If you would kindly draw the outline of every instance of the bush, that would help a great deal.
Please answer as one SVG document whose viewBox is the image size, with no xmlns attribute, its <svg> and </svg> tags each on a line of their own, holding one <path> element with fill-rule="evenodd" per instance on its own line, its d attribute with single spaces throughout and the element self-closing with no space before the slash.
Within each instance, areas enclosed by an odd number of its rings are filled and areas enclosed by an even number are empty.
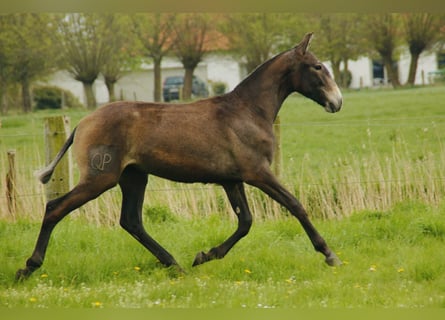
<svg viewBox="0 0 445 320">
<path fill-rule="evenodd" d="M 351 84 L 352 80 L 352 73 L 348 70 L 343 70 L 341 71 L 340 72 L 340 86 L 344 88 L 349 88 Z"/>
<path fill-rule="evenodd" d="M 441 68 L 443 69 L 439 69 L 435 74 L 435 79 L 434 77 L 435 82 L 441 83 L 445 83 L 445 68 Z"/>
<path fill-rule="evenodd" d="M 82 105 L 79 101 L 70 91 L 54 86 L 41 86 L 33 88 L 33 96 L 36 109 L 40 110 L 45 109 L 60 109 L 63 107 L 74 108 L 78 107 L 82 107 Z"/>
<path fill-rule="evenodd" d="M 153 223 L 168 222 L 175 222 L 177 221 L 176 217 L 172 211 L 166 206 L 159 205 L 157 206 L 152 206 L 144 207 L 143 212 L 144 217 L 148 218 L 149 221 Z"/>
<path fill-rule="evenodd" d="M 226 83 L 225 83 L 221 81 L 214 81 L 216 82 L 212 82 L 212 90 L 215 96 L 216 95 L 220 95 L 226 93 L 227 87 Z"/>
</svg>

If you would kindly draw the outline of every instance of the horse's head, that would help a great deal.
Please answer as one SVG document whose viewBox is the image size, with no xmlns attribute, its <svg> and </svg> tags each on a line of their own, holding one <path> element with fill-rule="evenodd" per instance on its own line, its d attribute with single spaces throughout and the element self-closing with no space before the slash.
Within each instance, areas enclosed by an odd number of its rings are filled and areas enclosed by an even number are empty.
<svg viewBox="0 0 445 320">
<path fill-rule="evenodd" d="M 326 68 L 312 53 L 307 50 L 312 34 L 313 33 L 308 33 L 296 47 L 291 50 L 292 58 L 292 72 L 291 76 L 292 85 L 294 90 L 311 99 L 324 107 L 326 111 L 332 113 L 337 112 L 341 109 L 342 103 L 342 95 L 337 85 Z"/>
</svg>

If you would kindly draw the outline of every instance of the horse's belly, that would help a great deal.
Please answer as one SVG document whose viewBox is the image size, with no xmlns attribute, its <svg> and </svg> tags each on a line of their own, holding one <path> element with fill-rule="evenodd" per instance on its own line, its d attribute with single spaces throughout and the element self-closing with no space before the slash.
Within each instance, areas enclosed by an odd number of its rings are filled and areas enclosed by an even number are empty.
<svg viewBox="0 0 445 320">
<path fill-rule="evenodd" d="M 142 170 L 148 174 L 152 174 L 167 179 L 180 182 L 198 182 L 209 183 L 233 180 L 237 180 L 241 177 L 237 166 L 231 161 L 223 160 L 223 156 L 219 158 L 200 156 L 198 154 L 190 155 L 176 155 L 158 152 L 158 154 L 153 154 L 149 157 L 145 157 L 137 164 Z"/>
</svg>

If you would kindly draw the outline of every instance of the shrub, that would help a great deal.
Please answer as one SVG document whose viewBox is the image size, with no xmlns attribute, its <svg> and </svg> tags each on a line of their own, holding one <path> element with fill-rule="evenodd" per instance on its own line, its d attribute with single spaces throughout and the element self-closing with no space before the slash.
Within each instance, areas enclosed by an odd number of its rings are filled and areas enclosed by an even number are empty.
<svg viewBox="0 0 445 320">
<path fill-rule="evenodd" d="M 435 81 L 441 83 L 445 83 L 445 68 L 441 68 L 443 69 L 438 70 L 436 76 Z"/>
<path fill-rule="evenodd" d="M 166 206 L 158 205 L 154 206 L 150 206 L 144 207 L 143 213 L 144 217 L 148 218 L 149 221 L 154 223 L 165 222 L 175 222 L 177 221 L 176 217 L 172 211 Z"/>
<path fill-rule="evenodd" d="M 352 73 L 348 70 L 343 70 L 341 71 L 340 72 L 340 85 L 344 88 L 349 88 L 351 84 L 352 80 Z"/>
<path fill-rule="evenodd" d="M 39 110 L 46 109 L 60 109 L 63 107 L 67 107 L 71 108 L 82 107 L 82 105 L 79 101 L 70 91 L 54 86 L 38 86 L 33 89 L 33 93 L 35 108 Z"/>
<path fill-rule="evenodd" d="M 221 81 L 214 81 L 216 82 L 212 82 L 212 90 L 215 95 L 220 95 L 226 93 L 227 88 L 227 84 Z"/>
</svg>

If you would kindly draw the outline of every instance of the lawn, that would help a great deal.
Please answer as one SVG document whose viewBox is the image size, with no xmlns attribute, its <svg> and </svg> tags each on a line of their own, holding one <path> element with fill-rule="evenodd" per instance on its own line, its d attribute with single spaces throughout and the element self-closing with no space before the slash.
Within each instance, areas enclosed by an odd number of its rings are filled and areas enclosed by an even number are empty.
<svg viewBox="0 0 445 320">
<path fill-rule="evenodd" d="M 317 104 L 299 95 L 293 95 L 286 100 L 281 111 L 282 171 L 281 181 L 293 191 L 313 216 L 324 218 L 341 218 L 362 210 L 386 210 L 406 199 L 437 205 L 445 194 L 445 116 L 441 102 L 445 100 L 444 86 L 394 90 L 366 90 L 345 92 L 343 110 L 335 114 L 328 114 Z M 64 114 L 70 116 L 72 128 L 88 112 L 84 110 L 65 110 L 61 111 L 43 111 L 25 115 L 14 115 L 3 117 L 0 132 L 0 172 L 4 173 L 8 170 L 6 154 L 9 149 L 16 149 L 20 216 L 35 221 L 40 221 L 40 212 L 45 203 L 43 187 L 35 180 L 34 171 L 44 165 L 43 130 L 43 117 Z M 226 198 L 220 188 L 198 185 L 187 186 L 151 177 L 148 186 L 146 204 L 150 206 L 168 205 L 176 214 L 189 218 L 218 212 L 227 215 L 231 215 Z M 120 204 L 120 194 L 114 190 L 85 208 L 92 220 L 101 224 L 117 220 Z M 276 217 L 283 215 L 278 207 L 267 202 L 264 196 L 254 190 L 247 189 L 252 209 L 260 216 Z M 5 198 L 0 198 L 0 219 L 9 219 Z M 1 184 L 0 194 L 5 195 L 5 186 Z M 74 174 L 76 182 L 77 169 Z"/>
<path fill-rule="evenodd" d="M 2 267 L 0 271 L 0 307 L 143 308 L 147 307 L 162 308 L 193 307 L 204 308 L 231 307 L 236 308 L 288 308 L 331 307 L 350 308 L 375 307 L 382 308 L 445 307 L 445 257 L 442 253 L 445 237 L 444 205 L 434 208 L 418 203 L 405 203 L 385 212 L 359 212 L 340 221 L 314 221 L 321 232 L 343 261 L 343 266 L 333 268 L 326 266 L 321 255 L 314 252 L 306 236 L 296 220 L 289 218 L 278 220 L 256 222 L 250 234 L 244 239 L 223 259 L 192 268 L 191 263 L 195 254 L 221 242 L 235 227 L 233 221 L 213 215 L 203 219 L 169 219 L 163 222 L 151 223 L 149 216 L 145 216 L 148 231 L 173 254 L 186 271 L 185 275 L 162 267 L 156 259 L 118 227 L 102 227 L 84 223 L 81 219 L 68 219 L 59 225 L 54 233 L 44 266 L 25 282 L 15 283 L 13 279 L 16 268 L 21 267 L 34 242 L 38 225 L 26 222 L 12 223 L 0 222 L 1 237 L 7 240 L 0 243 Z"/>
<path fill-rule="evenodd" d="M 191 264 L 196 253 L 220 243 L 234 230 L 236 224 L 223 192 L 218 187 L 177 184 L 154 178 L 150 179 L 144 210 L 144 216 L 149 233 L 170 251 L 187 272 L 182 274 L 163 268 L 145 249 L 119 228 L 120 192 L 116 188 L 69 216 L 54 231 L 43 267 L 24 283 L 14 283 L 14 275 L 31 253 L 38 233 L 45 201 L 42 187 L 33 176 L 33 171 L 43 165 L 43 117 L 64 113 L 71 116 L 72 128 L 87 112 L 83 110 L 49 111 L 3 117 L 0 132 L 0 174 L 3 180 L 7 170 L 6 150 L 14 148 L 17 153 L 19 208 L 13 215 L 7 211 L 4 183 L 0 185 L 0 307 L 69 307 L 94 308 L 135 307 L 174 308 L 179 307 L 292 308 L 378 307 L 384 308 L 445 307 L 445 256 L 443 252 L 445 232 L 445 152 L 443 145 L 445 135 L 444 86 L 396 90 L 366 90 L 345 92 L 343 111 L 329 115 L 313 102 L 299 96 L 288 97 L 281 112 L 282 160 L 282 181 L 304 204 L 320 232 L 344 262 L 340 267 L 330 268 L 324 264 L 322 255 L 315 253 L 298 222 L 256 190 L 248 187 L 247 192 L 255 220 L 251 233 L 224 258 L 192 269 Z"/>
</svg>

